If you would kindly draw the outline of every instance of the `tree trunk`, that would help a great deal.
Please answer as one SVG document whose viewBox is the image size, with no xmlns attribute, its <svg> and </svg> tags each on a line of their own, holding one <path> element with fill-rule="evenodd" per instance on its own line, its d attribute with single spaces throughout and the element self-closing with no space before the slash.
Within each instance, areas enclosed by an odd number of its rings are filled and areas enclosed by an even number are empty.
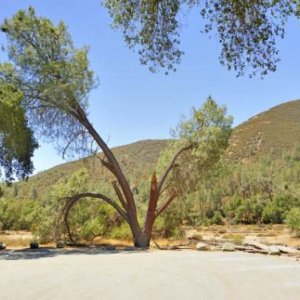
<svg viewBox="0 0 300 300">
<path fill-rule="evenodd" d="M 141 230 L 137 231 L 139 232 L 133 232 L 134 245 L 135 247 L 145 249 L 150 247 L 151 233 L 150 234 L 146 234 Z"/>
<path fill-rule="evenodd" d="M 152 176 L 150 186 L 150 192 L 149 203 L 146 216 L 144 227 L 144 232 L 146 236 L 151 236 L 152 230 L 156 215 L 157 204 L 159 196 L 158 191 L 158 186 L 156 174 L 154 173 Z"/>
<path fill-rule="evenodd" d="M 158 182 L 155 172 L 151 178 L 149 204 L 143 230 L 140 226 L 137 215 L 137 210 L 134 197 L 127 180 L 118 162 L 113 153 L 89 121 L 85 113 L 79 105 L 76 108 L 76 112 L 74 116 L 86 129 L 98 145 L 102 150 L 108 162 L 102 160 L 103 165 L 115 176 L 120 187 L 120 190 L 115 182 L 113 185 L 124 211 L 126 211 L 126 217 L 122 213 L 121 215 L 129 224 L 132 234 L 135 247 L 142 248 L 148 248 L 150 245 L 150 241 L 153 227 L 156 217 L 162 213 L 175 198 L 175 194 L 172 194 L 168 200 L 157 209 L 158 202 L 165 180 L 172 169 L 178 157 L 185 151 L 191 149 L 194 145 L 192 144 L 181 149 L 175 155 L 167 169 Z M 121 209 L 117 209 L 119 213 Z M 111 205 L 114 203 L 111 200 Z"/>
</svg>

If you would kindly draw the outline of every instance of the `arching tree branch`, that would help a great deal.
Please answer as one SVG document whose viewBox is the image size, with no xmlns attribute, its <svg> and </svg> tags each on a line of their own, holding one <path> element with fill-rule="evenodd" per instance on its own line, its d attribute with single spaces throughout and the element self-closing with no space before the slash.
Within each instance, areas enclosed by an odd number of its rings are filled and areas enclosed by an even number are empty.
<svg viewBox="0 0 300 300">
<path fill-rule="evenodd" d="M 173 168 L 176 162 L 176 161 L 181 154 L 188 150 L 192 149 L 195 145 L 196 144 L 191 144 L 189 145 L 184 147 L 179 150 L 175 155 L 167 168 L 164 173 L 161 177 L 158 183 L 158 193 L 160 193 L 166 179 L 170 172 Z"/>
<path fill-rule="evenodd" d="M 114 207 L 116 210 L 128 224 L 130 222 L 129 221 L 127 213 L 114 201 L 108 197 L 102 194 L 98 193 L 80 193 L 82 194 L 77 194 L 73 196 L 63 198 L 66 199 L 66 203 L 63 209 L 64 221 L 64 223 L 66 227 L 68 235 L 72 243 L 76 244 L 75 243 L 74 239 L 72 237 L 69 226 L 68 219 L 69 214 L 72 208 L 77 202 L 83 198 L 92 198 L 102 200 L 107 203 Z"/>
</svg>

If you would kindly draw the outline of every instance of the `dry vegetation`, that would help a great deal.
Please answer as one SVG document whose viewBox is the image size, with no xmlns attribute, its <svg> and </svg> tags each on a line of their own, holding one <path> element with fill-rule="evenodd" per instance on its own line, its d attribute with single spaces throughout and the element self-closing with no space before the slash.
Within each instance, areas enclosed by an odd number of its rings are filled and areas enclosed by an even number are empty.
<svg viewBox="0 0 300 300">
<path fill-rule="evenodd" d="M 261 155 L 270 155 L 276 158 L 281 158 L 283 152 L 294 147 L 296 141 L 300 141 L 300 100 L 296 100 L 281 104 L 267 111 L 257 115 L 235 128 L 233 132 L 227 152 L 230 158 L 237 160 L 254 159 Z M 149 181 L 149 174 L 154 170 L 160 153 L 168 145 L 168 140 L 146 140 L 114 148 L 113 151 L 119 161 L 124 172 L 131 180 L 133 185 L 137 185 L 141 182 L 145 181 Z M 77 161 L 71 162 L 60 165 L 40 173 L 31 177 L 26 184 L 22 182 L 18 183 L 19 197 L 24 198 L 30 198 L 34 187 L 38 194 L 45 193 L 62 178 L 69 176 L 81 168 L 88 168 L 90 176 L 90 182 L 96 184 L 107 183 L 109 179 L 103 170 L 99 161 L 94 157 L 88 157 Z M 99 182 L 99 177 L 103 179 Z"/>
<path fill-rule="evenodd" d="M 79 169 L 84 168 L 89 171 L 89 183 L 97 185 L 110 184 L 110 178 L 104 170 L 99 160 L 94 155 L 77 161 L 62 164 L 50 169 L 39 173 L 29 178 L 28 182 L 20 182 L 16 184 L 19 198 L 31 198 L 32 191 L 34 188 L 39 196 L 48 193 L 52 186 L 58 183 L 60 179 L 69 177 Z M 113 151 L 126 175 L 129 176 L 132 181 L 132 185 L 137 185 L 138 183 L 146 180 L 148 183 L 151 172 L 155 169 L 160 152 L 167 146 L 169 140 L 145 140 L 126 145 L 113 148 Z M 9 190 L 12 197 L 15 192 L 14 188 Z"/>
<path fill-rule="evenodd" d="M 2 231 L 4 232 L 0 232 L 0 241 L 1 243 L 5 243 L 8 248 L 24 248 L 28 247 L 33 237 L 31 233 L 27 231 Z"/>
<path fill-rule="evenodd" d="M 199 241 L 208 242 L 220 241 L 229 242 L 237 245 L 241 245 L 245 239 L 254 239 L 266 245 L 279 245 L 300 248 L 300 238 L 296 236 L 284 225 L 273 225 L 218 225 L 194 227 L 189 227 L 185 228 L 185 238 L 180 239 L 176 238 L 164 239 L 160 238 L 152 240 L 151 246 L 154 248 L 170 248 L 170 249 L 182 246 L 183 247 L 195 247 L 192 245 Z M 33 237 L 31 233 L 26 231 L 7 231 L 5 232 L 0 232 L 0 241 L 6 244 L 8 248 L 12 249 L 19 248 L 27 248 Z M 98 237 L 91 243 L 96 246 L 110 246 L 118 248 L 128 247 L 132 246 L 131 240 L 110 239 Z M 54 247 L 56 246 L 53 244 L 45 244 L 41 246 Z"/>
<path fill-rule="evenodd" d="M 228 153 L 230 157 L 236 160 L 249 159 L 253 159 L 258 158 L 259 155 L 271 155 L 275 158 L 280 158 L 284 151 L 293 149 L 295 141 L 300 141 L 300 100 L 295 100 L 277 106 L 255 116 L 235 128 L 231 138 Z"/>
<path fill-rule="evenodd" d="M 269 245 L 280 245 L 293 247 L 300 248 L 300 238 L 293 233 L 285 225 L 269 224 L 267 225 L 263 224 L 260 225 L 221 225 L 203 226 L 196 228 L 191 228 L 186 230 L 187 234 L 187 238 L 191 237 L 195 237 L 202 241 L 211 241 L 215 239 L 222 239 L 229 242 L 236 244 L 241 244 L 246 239 L 254 239 L 264 244 Z"/>
</svg>

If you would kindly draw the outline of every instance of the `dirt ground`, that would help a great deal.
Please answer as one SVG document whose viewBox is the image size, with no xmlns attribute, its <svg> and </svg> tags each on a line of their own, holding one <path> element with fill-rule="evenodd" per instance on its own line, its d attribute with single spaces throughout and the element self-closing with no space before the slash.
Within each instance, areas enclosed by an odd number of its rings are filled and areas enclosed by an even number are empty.
<svg viewBox="0 0 300 300">
<path fill-rule="evenodd" d="M 256 240 L 264 244 L 269 245 L 282 245 L 291 247 L 300 248 L 300 236 L 298 236 L 293 232 L 285 225 L 269 224 L 271 225 L 260 224 L 262 225 L 223 225 L 201 226 L 196 228 L 192 227 L 186 228 L 186 238 L 188 239 L 192 237 L 195 237 L 204 242 L 217 240 L 227 241 L 231 242 L 235 244 L 242 244 L 245 239 L 249 239 Z"/>
<path fill-rule="evenodd" d="M 96 249 L 74 250 L 58 250 L 41 249 L 37 250 L 13 250 L 0 253 L 0 299 L 7 299 L 94 299 L 140 299 L 144 300 L 163 299 L 244 299 L 273 299 L 299 299 L 300 291 L 300 262 L 279 257 L 247 254 L 238 252 L 225 253 L 221 252 L 169 251 L 101 251 Z"/>
<path fill-rule="evenodd" d="M 187 227 L 185 229 L 185 238 L 180 240 L 176 239 L 153 239 L 157 244 L 163 247 L 173 245 L 195 243 L 198 241 L 210 242 L 217 241 L 226 241 L 241 245 L 244 239 L 254 239 L 266 245 L 286 245 L 291 247 L 300 248 L 300 237 L 291 232 L 285 225 L 213 225 L 211 226 Z M 14 249 L 24 248 L 28 247 L 30 242 L 33 238 L 32 233 L 25 231 L 5 231 L 0 233 L 0 242 L 5 243 L 9 249 Z M 124 241 L 99 238 L 95 238 L 94 243 L 99 245 L 103 244 L 124 247 L 132 245 L 131 241 Z M 49 244 L 46 246 L 56 246 L 53 244 Z M 155 247 L 155 243 L 151 244 Z M 190 238 L 197 238 L 191 240 Z"/>
</svg>

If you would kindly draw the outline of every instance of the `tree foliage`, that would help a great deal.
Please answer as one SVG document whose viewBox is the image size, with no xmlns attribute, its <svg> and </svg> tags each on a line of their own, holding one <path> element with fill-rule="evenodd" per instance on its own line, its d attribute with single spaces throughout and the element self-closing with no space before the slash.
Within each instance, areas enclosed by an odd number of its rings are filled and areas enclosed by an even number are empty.
<svg viewBox="0 0 300 300">
<path fill-rule="evenodd" d="M 287 215 L 286 220 L 286 224 L 299 235 L 300 233 L 300 207 L 294 207 L 296 208 L 292 208 Z"/>
<path fill-rule="evenodd" d="M 76 109 L 80 106 L 82 112 L 86 113 L 88 93 L 94 85 L 93 72 L 89 69 L 87 56 L 88 48 L 76 49 L 63 21 L 56 26 L 48 19 L 37 16 L 34 9 L 30 7 L 27 11 L 20 10 L 10 19 L 6 19 L 1 27 L 8 39 L 8 43 L 6 49 L 11 63 L 4 63 L 0 65 L 0 81 L 14 85 L 23 93 L 22 105 L 26 112 L 30 126 L 39 137 L 51 142 L 56 142 L 57 146 L 63 153 L 69 148 L 73 152 L 86 153 L 90 139 L 86 130 L 78 120 Z"/>
<path fill-rule="evenodd" d="M 33 164 L 31 160 L 34 151 L 37 147 L 37 143 L 30 128 L 29 128 L 26 116 L 21 104 L 23 97 L 22 93 L 12 85 L 0 81 L 0 165 L 4 171 L 3 177 L 7 182 L 11 182 L 14 178 L 23 179 L 32 173 L 33 169 Z"/>
<path fill-rule="evenodd" d="M 248 224 L 267 223 L 280 224 L 286 221 L 290 211 L 294 208 L 300 208 L 299 195 L 300 191 L 299 146 L 296 146 L 295 149 L 283 155 L 282 159 L 273 160 L 268 157 L 262 157 L 256 162 L 246 163 L 231 161 L 224 157 L 208 171 L 200 176 L 196 182 L 195 189 L 192 193 L 186 193 L 181 195 L 181 201 L 186 203 L 186 212 L 183 214 L 185 219 L 191 224 L 213 224 L 220 220 L 233 224 L 241 223 Z M 190 171 L 189 176 L 193 178 L 196 174 Z"/>
<path fill-rule="evenodd" d="M 220 62 L 229 69 L 234 69 L 238 76 L 247 73 L 251 75 L 259 74 L 264 76 L 270 71 L 275 71 L 279 58 L 276 43 L 277 37 L 284 37 L 285 25 L 288 17 L 297 13 L 298 0 L 253 0 L 249 1 L 231 0 L 206 0 L 202 1 L 196 0 L 104 0 L 104 5 L 108 10 L 113 20 L 113 27 L 122 30 L 125 41 L 130 48 L 138 46 L 141 63 L 148 65 L 151 71 L 156 71 L 161 68 L 167 71 L 174 70 L 184 53 L 180 46 L 180 27 L 182 17 L 185 11 L 193 9 L 198 10 L 205 23 L 203 31 L 207 33 L 215 32 L 221 45 Z"/>
<path fill-rule="evenodd" d="M 169 147 L 161 154 L 159 161 L 158 170 L 164 169 L 166 164 L 170 161 L 174 154 L 184 148 L 189 147 L 177 160 L 167 184 L 172 189 L 176 189 L 178 193 L 189 193 L 195 189 L 200 178 L 215 164 L 216 164 L 226 149 L 228 145 L 229 138 L 231 134 L 232 117 L 227 115 L 226 107 L 219 106 L 210 96 L 200 108 L 193 108 L 191 115 L 188 119 L 182 119 L 172 133 L 175 140 L 171 142 Z"/>
</svg>

